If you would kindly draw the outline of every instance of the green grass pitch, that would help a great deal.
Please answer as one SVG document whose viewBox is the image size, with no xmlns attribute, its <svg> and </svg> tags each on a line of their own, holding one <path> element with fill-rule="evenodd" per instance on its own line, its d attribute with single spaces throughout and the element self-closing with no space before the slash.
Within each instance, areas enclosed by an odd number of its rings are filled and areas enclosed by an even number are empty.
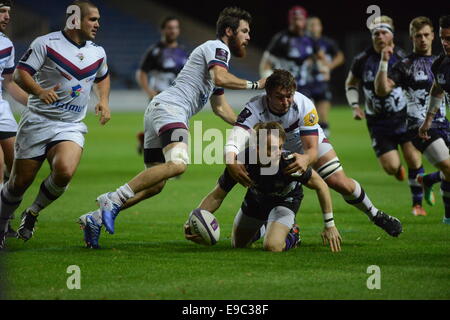
<svg viewBox="0 0 450 320">
<path fill-rule="evenodd" d="M 264 253 L 260 240 L 252 249 L 231 249 L 230 236 L 233 218 L 241 203 L 245 190 L 240 186 L 233 190 L 217 213 L 221 229 L 221 238 L 218 244 L 212 247 L 201 246 L 184 240 L 182 226 L 189 213 L 215 184 L 224 165 L 191 165 L 181 179 L 169 181 L 161 194 L 121 213 L 116 221 L 116 235 L 102 233 L 100 250 L 85 249 L 76 219 L 82 214 L 96 208 L 94 200 L 101 193 L 112 190 L 125 183 L 143 169 L 143 162 L 136 152 L 135 133 L 142 128 L 143 113 L 116 113 L 108 125 L 101 128 L 93 114 L 88 115 L 86 122 L 90 130 L 86 137 L 86 147 L 81 163 L 68 191 L 41 214 L 34 237 L 26 243 L 16 239 L 8 239 L 8 250 L 6 254 L 9 299 L 450 299 L 450 261 L 450 226 L 442 224 L 443 210 L 442 200 L 435 186 L 437 205 L 431 208 L 425 205 L 428 217 L 414 217 L 411 213 L 411 203 L 407 181 L 399 182 L 382 171 L 371 148 L 365 122 L 352 121 L 349 108 L 334 108 L 331 113 L 332 133 L 331 140 L 348 175 L 359 181 L 376 206 L 399 218 L 403 222 L 404 231 L 399 238 L 392 238 L 368 221 L 366 216 L 344 202 L 340 195 L 332 191 L 336 224 L 343 238 L 342 253 L 331 253 L 329 248 L 322 245 L 320 235 L 323 225 L 318 203 L 314 194 L 307 189 L 297 220 L 300 225 L 303 242 L 299 248 L 283 253 Z M 21 211 L 32 202 L 42 179 L 50 172 L 46 163 L 27 193 L 21 206 L 17 211 L 14 226 L 18 225 Z M 224 130 L 228 126 L 210 112 L 204 111 L 191 120 L 203 120 L 203 129 L 216 127 Z M 78 265 L 81 271 L 81 290 L 69 290 L 66 285 L 69 265 Z M 369 290 L 366 284 L 368 277 L 367 268 L 372 265 L 380 266 L 381 273 L 381 289 Z M 425 162 L 426 171 L 433 169 Z"/>
</svg>

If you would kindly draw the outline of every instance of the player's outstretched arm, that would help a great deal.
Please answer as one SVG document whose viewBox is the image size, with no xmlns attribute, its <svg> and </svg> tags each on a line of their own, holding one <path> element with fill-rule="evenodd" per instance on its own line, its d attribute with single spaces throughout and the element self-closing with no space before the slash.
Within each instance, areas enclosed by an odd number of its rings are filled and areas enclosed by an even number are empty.
<svg viewBox="0 0 450 320">
<path fill-rule="evenodd" d="M 227 101 L 224 94 L 220 94 L 222 95 L 212 95 L 210 99 L 211 105 L 214 112 L 214 113 L 226 122 L 232 125 L 236 122 L 237 117 L 235 113 Z"/>
<path fill-rule="evenodd" d="M 345 85 L 346 96 L 349 106 L 351 106 L 353 113 L 353 118 L 356 120 L 360 120 L 366 117 L 362 109 L 360 108 L 359 103 L 359 89 L 361 81 L 356 77 L 355 77 L 351 71 L 350 71 L 346 80 Z"/>
<path fill-rule="evenodd" d="M 12 74 L 3 74 L 3 86 L 10 95 L 17 101 L 23 105 L 27 106 L 28 98 L 28 93 L 26 93 L 23 89 L 18 86 L 16 82 L 13 81 L 13 77 Z"/>
<path fill-rule="evenodd" d="M 32 95 L 38 96 L 41 101 L 47 104 L 51 104 L 58 101 L 59 97 L 56 92 L 60 87 L 60 83 L 48 89 L 44 89 L 41 87 L 39 85 L 27 71 L 20 69 L 16 69 L 13 76 L 14 80 L 20 88 L 29 94 L 34 94 Z"/>
<path fill-rule="evenodd" d="M 263 78 L 257 81 L 249 81 L 239 78 L 228 72 L 226 68 L 219 66 L 215 66 L 210 69 L 210 74 L 213 81 L 216 87 L 220 87 L 223 88 L 236 90 L 245 89 L 252 89 L 250 90 L 263 89 L 265 86 L 266 78 Z"/>
<path fill-rule="evenodd" d="M 433 119 L 441 104 L 444 97 L 444 91 L 435 80 L 432 87 L 430 91 L 430 98 L 426 116 L 425 120 L 419 128 L 419 137 L 426 140 L 430 139 L 427 132 L 431 126 Z"/>
<path fill-rule="evenodd" d="M 374 85 L 375 93 L 379 96 L 383 97 L 389 95 L 392 90 L 394 89 L 395 85 L 394 81 L 388 77 L 388 62 L 391 57 L 393 53 L 393 47 L 387 45 L 381 52 L 381 57 L 378 70 L 375 79 Z"/>
<path fill-rule="evenodd" d="M 96 115 L 100 115 L 99 123 L 102 125 L 106 124 L 110 120 L 111 116 L 109 106 L 110 83 L 110 79 L 109 75 L 103 79 L 99 82 L 96 83 L 98 97 L 99 101 L 95 108 Z"/>
<path fill-rule="evenodd" d="M 328 186 L 320 176 L 313 169 L 311 177 L 306 184 L 307 187 L 316 191 L 317 196 L 322 210 L 324 222 L 324 229 L 321 235 L 324 245 L 329 243 L 332 252 L 336 252 L 341 251 L 341 244 L 342 240 L 338 230 L 335 226 L 334 221 L 332 206 L 332 202 Z"/>
<path fill-rule="evenodd" d="M 198 208 L 209 211 L 209 212 L 213 213 L 219 208 L 223 201 L 227 197 L 228 192 L 221 188 L 218 183 L 214 188 L 201 202 L 198 207 Z M 190 241 L 197 242 L 195 243 L 200 243 L 201 239 L 201 236 L 197 234 L 193 234 L 191 230 L 190 231 L 189 221 L 186 221 L 184 225 L 184 230 L 185 238 Z"/>
</svg>

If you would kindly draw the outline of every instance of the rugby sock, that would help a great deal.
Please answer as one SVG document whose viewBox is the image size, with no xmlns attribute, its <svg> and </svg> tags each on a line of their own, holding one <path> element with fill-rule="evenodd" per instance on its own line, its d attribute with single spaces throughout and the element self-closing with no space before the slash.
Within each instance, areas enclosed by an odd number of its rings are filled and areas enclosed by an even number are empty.
<svg viewBox="0 0 450 320">
<path fill-rule="evenodd" d="M 132 190 L 127 183 L 116 190 L 116 191 L 111 193 L 110 198 L 112 201 L 117 203 L 118 204 L 122 205 L 129 199 L 135 196 L 134 192 Z"/>
<path fill-rule="evenodd" d="M 61 196 L 67 188 L 67 186 L 61 187 L 55 184 L 50 174 L 41 184 L 39 192 L 33 203 L 27 210 L 33 214 L 37 216 L 39 212 Z"/>
<path fill-rule="evenodd" d="M 431 187 L 434 184 L 438 182 L 441 182 L 443 179 L 442 175 L 440 171 L 436 171 L 436 172 L 431 173 L 423 176 L 423 182 L 427 187 Z"/>
<path fill-rule="evenodd" d="M 423 167 L 421 167 L 417 169 L 413 169 L 409 168 L 408 171 L 408 181 L 410 189 L 412 196 L 412 204 L 413 206 L 418 205 L 422 205 L 423 193 L 423 189 L 421 185 L 416 181 L 416 176 L 419 174 L 423 174 L 425 171 Z"/>
<path fill-rule="evenodd" d="M 22 200 L 22 196 L 15 196 L 10 193 L 8 189 L 8 183 L 6 183 L 2 189 L 0 193 L 0 230 L 7 228 L 8 221 L 12 216 L 14 212 L 19 206 Z"/>
<path fill-rule="evenodd" d="M 442 179 L 441 186 L 441 191 L 443 199 L 445 210 L 445 218 L 450 218 L 450 182 L 443 180 Z"/>
<path fill-rule="evenodd" d="M 363 212 L 371 219 L 377 214 L 378 210 L 372 203 L 368 196 L 366 194 L 364 190 L 356 180 L 352 179 L 355 184 L 355 188 L 351 195 L 343 195 L 344 200 L 349 204 L 353 205 L 354 207 Z"/>
</svg>

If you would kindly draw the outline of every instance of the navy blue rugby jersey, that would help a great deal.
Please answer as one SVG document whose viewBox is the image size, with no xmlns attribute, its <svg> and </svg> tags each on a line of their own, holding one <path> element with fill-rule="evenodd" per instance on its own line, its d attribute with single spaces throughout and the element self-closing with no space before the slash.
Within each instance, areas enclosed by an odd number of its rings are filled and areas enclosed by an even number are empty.
<svg viewBox="0 0 450 320">
<path fill-rule="evenodd" d="M 436 81 L 440 86 L 446 93 L 448 95 L 450 95 L 450 56 L 446 55 L 443 52 L 434 62 L 431 68 Z"/>
<path fill-rule="evenodd" d="M 272 175 L 262 174 L 261 166 L 257 164 L 245 164 L 246 169 L 248 172 L 250 177 L 255 184 L 255 186 L 250 188 L 256 194 L 263 196 L 274 198 L 300 196 L 303 194 L 302 185 L 308 182 L 312 174 L 312 169 L 310 168 L 300 176 L 296 176 L 286 175 L 283 171 L 294 159 L 286 159 L 291 152 L 284 151 L 280 159 L 278 171 Z M 229 192 L 237 183 L 228 172 L 226 167 L 218 182 L 221 188 L 226 191 Z M 250 148 L 245 149 L 245 159 L 249 159 Z"/>
<path fill-rule="evenodd" d="M 431 69 L 433 63 L 437 57 L 433 55 L 425 56 L 412 53 L 405 58 L 397 62 L 389 71 L 389 76 L 395 83 L 395 84 L 403 89 L 407 100 L 407 120 L 408 130 L 416 129 L 421 125 L 425 118 L 429 102 L 429 94 L 434 80 L 434 76 Z M 445 105 L 443 102 L 432 122 L 432 127 L 437 128 L 448 128 L 449 124 L 446 118 L 446 110 Z"/>
<path fill-rule="evenodd" d="M 406 100 L 400 87 L 395 88 L 388 96 L 384 97 L 377 96 L 375 93 L 374 84 L 375 78 L 378 71 L 381 55 L 374 50 L 372 46 L 354 58 L 351 68 L 353 75 L 361 80 L 365 98 L 365 111 L 368 125 L 383 126 L 385 127 L 396 128 L 401 131 L 406 131 Z M 398 61 L 406 56 L 401 49 L 395 48 L 394 53 L 391 57 L 388 63 L 389 69 Z M 399 126 L 404 122 L 404 127 Z"/>
</svg>

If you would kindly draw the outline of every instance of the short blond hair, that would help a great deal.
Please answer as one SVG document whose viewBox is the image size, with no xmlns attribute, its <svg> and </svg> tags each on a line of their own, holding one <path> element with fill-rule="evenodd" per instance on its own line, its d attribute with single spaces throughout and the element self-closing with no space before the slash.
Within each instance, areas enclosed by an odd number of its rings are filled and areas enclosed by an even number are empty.
<svg viewBox="0 0 450 320">
<path fill-rule="evenodd" d="M 415 18 L 410 22 L 409 26 L 409 30 L 410 36 L 413 36 L 415 32 L 417 32 L 423 28 L 425 26 L 430 26 L 432 32 L 434 30 L 433 27 L 432 21 L 427 17 L 423 16 L 420 16 Z"/>
<path fill-rule="evenodd" d="M 382 24 L 388 24 L 391 28 L 393 32 L 394 30 L 394 26 L 393 19 L 388 16 L 384 15 L 378 17 L 376 17 L 373 19 L 369 27 L 370 30 L 372 31 L 377 25 Z"/>
</svg>

